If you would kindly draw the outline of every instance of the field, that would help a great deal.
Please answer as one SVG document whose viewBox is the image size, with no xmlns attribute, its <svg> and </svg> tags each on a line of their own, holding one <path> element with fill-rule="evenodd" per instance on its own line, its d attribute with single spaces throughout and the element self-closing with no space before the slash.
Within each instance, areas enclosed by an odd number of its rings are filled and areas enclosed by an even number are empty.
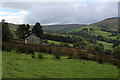
<svg viewBox="0 0 120 80">
<path fill-rule="evenodd" d="M 14 51 L 10 52 L 3 51 L 3 78 L 117 78 L 118 76 L 118 69 L 117 67 L 107 63 L 103 64 L 99 64 L 99 63 L 93 61 L 81 60 L 71 59 L 67 59 L 67 57 L 62 57 L 62 59 L 58 60 L 53 57 L 52 55 L 48 54 L 42 53 L 44 57 L 44 59 L 32 58 L 31 55 L 24 54 L 20 53 L 19 54 L 15 52 Z"/>
<path fill-rule="evenodd" d="M 100 30 L 101 28 L 100 27 L 92 26 L 82 26 L 84 27 L 80 27 L 72 30 L 69 32 L 78 32 L 82 30 L 84 28 L 89 28 L 87 29 L 92 28 L 95 30 Z"/>
<path fill-rule="evenodd" d="M 58 41 L 48 40 L 47 39 L 48 43 L 54 43 L 56 45 L 60 45 L 60 42 Z M 73 47 L 73 44 L 69 43 L 68 43 L 70 47 Z"/>
<path fill-rule="evenodd" d="M 101 31 L 102 28 L 94 26 L 83 26 L 85 27 L 81 27 L 68 31 L 71 32 L 78 32 L 85 28 L 88 28 L 88 30 L 91 35 L 101 36 L 111 39 L 117 39 L 118 36 L 109 36 L 112 34 L 109 32 Z M 92 28 L 93 30 L 93 31 L 92 33 L 89 29 Z"/>
<path fill-rule="evenodd" d="M 97 43 L 100 43 L 104 45 L 104 49 L 112 49 L 112 43 L 109 43 L 101 41 L 97 41 Z"/>
</svg>

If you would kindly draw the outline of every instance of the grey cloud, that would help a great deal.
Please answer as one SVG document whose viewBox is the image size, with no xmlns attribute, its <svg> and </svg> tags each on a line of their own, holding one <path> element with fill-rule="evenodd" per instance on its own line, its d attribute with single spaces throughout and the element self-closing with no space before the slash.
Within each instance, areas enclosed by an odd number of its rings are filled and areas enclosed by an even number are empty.
<svg viewBox="0 0 120 80">
<path fill-rule="evenodd" d="M 35 5 L 33 4 L 37 4 L 36 3 L 30 2 L 2 2 L 2 6 L 3 8 L 14 9 L 27 10 L 31 7 Z"/>
<path fill-rule="evenodd" d="M 58 24 L 73 23 L 79 24 L 82 23 L 89 23 L 105 19 L 106 18 L 112 17 L 116 17 L 118 12 L 117 13 L 117 9 L 118 11 L 117 6 L 118 8 L 117 3 L 113 2 L 112 3 L 108 2 L 103 2 L 105 3 L 67 3 L 69 4 L 65 3 L 59 3 L 55 4 L 57 3 L 50 4 L 50 3 L 46 5 L 39 5 L 33 6 L 33 7 L 29 9 L 29 14 L 26 16 L 25 21 L 29 23 L 29 22 L 31 23 L 36 22 L 36 20 L 42 23 L 43 24 L 58 23 Z"/>
<path fill-rule="evenodd" d="M 61 3 L 63 2 L 45 2 L 41 3 L 43 2 L 36 3 L 30 2 L 31 3 L 26 2 L 28 3 L 23 2 L 25 3 L 3 3 L 3 7 L 8 8 L 20 9 L 24 10 L 23 9 L 28 11 L 28 15 L 25 16 L 24 21 L 27 23 L 33 24 L 38 21 L 42 24 L 49 24 L 53 23 L 60 24 L 72 23 L 77 24 L 86 23 L 90 23 L 105 19 L 106 18 L 112 17 L 116 17 L 118 14 L 118 7 L 117 2 L 98 2 L 100 3 L 96 2 L 97 3 L 93 2 L 93 3 L 91 2 L 87 3 L 83 2 L 85 3 L 70 2 L 66 3 L 68 2 Z"/>
</svg>

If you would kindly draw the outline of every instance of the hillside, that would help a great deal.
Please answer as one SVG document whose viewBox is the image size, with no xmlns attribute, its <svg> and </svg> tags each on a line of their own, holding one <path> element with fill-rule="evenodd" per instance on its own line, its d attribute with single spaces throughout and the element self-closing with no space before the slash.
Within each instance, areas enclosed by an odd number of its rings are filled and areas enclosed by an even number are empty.
<svg viewBox="0 0 120 80">
<path fill-rule="evenodd" d="M 70 30 L 75 29 L 80 27 L 87 26 L 83 24 L 65 24 L 63 25 L 49 25 L 43 26 L 43 29 L 47 32 L 66 32 Z"/>
<path fill-rule="evenodd" d="M 90 26 L 95 26 L 107 29 L 112 30 L 117 30 L 118 28 L 118 19 L 120 18 L 116 17 L 112 17 L 114 18 L 108 18 L 101 21 L 90 24 Z"/>
</svg>

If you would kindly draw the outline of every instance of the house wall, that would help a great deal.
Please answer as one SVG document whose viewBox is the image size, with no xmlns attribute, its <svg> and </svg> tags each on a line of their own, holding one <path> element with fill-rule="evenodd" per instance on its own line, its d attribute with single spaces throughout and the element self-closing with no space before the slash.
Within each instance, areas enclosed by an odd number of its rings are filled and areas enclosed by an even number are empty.
<svg viewBox="0 0 120 80">
<path fill-rule="evenodd" d="M 32 35 L 32 36 L 29 37 L 25 39 L 25 43 L 32 44 L 40 44 L 40 38 L 37 37 Z"/>
</svg>

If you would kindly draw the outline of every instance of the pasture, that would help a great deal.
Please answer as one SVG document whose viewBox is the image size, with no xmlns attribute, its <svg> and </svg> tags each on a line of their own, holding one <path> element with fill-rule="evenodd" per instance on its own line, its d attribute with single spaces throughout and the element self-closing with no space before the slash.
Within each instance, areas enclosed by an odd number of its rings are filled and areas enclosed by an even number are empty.
<svg viewBox="0 0 120 80">
<path fill-rule="evenodd" d="M 30 54 L 29 55 L 21 53 L 17 53 L 14 51 L 11 52 L 3 51 L 3 61 L 2 59 L 3 65 L 3 73 L 2 77 L 5 78 L 117 78 L 118 76 L 118 68 L 115 66 L 107 63 L 101 64 L 98 63 L 93 61 L 84 60 L 68 59 L 67 57 L 63 57 L 59 60 L 55 59 L 53 55 L 42 53 L 40 54 L 42 54 L 44 58 L 42 59 L 36 58 L 32 58 Z"/>
</svg>

